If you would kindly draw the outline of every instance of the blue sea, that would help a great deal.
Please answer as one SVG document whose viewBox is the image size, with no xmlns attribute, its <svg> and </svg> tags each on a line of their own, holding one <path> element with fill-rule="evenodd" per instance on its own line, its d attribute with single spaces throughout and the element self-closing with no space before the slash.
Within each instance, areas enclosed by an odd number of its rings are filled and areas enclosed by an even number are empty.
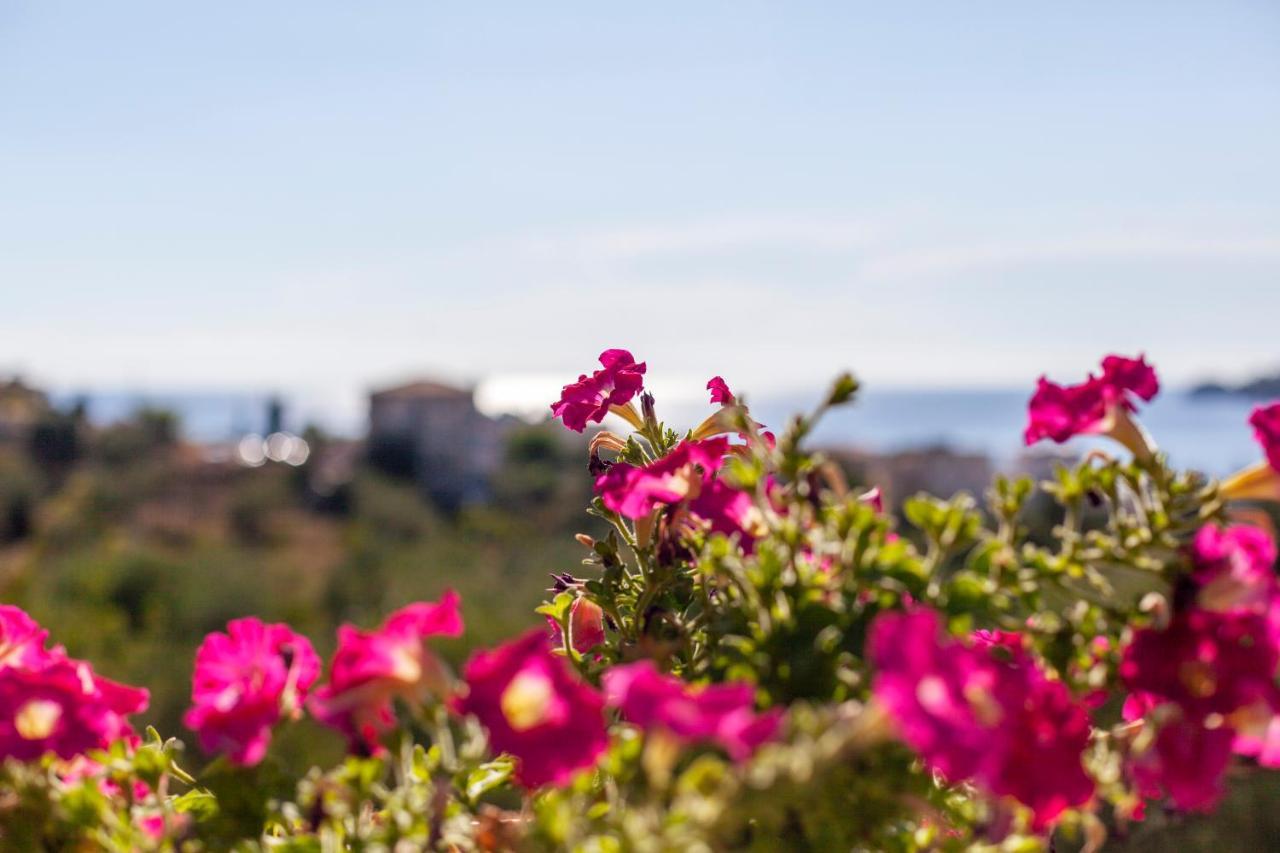
<svg viewBox="0 0 1280 853">
<path fill-rule="evenodd" d="M 1000 465 L 1009 465 L 1024 449 L 1021 438 L 1028 392 L 1024 390 L 874 390 L 861 393 L 853 404 L 829 412 L 814 435 L 815 442 L 881 452 L 940 445 L 956 450 L 983 453 Z M 1261 458 L 1246 419 L 1255 403 L 1235 397 L 1198 398 L 1173 389 L 1142 409 L 1141 421 L 1177 466 L 1195 468 L 1217 476 L 1228 473 Z M 174 410 L 180 417 L 185 435 L 195 441 L 222 441 L 265 429 L 268 395 L 249 393 L 184 393 L 142 394 L 116 392 L 85 394 L 91 419 L 101 424 L 122 418 L 143 404 Z M 287 428 L 298 430 L 311 421 L 341 435 L 359 435 L 364 423 L 361 413 L 324 402 L 285 394 Z M 814 392 L 751 399 L 753 416 L 777 430 L 794 412 L 810 410 L 821 394 Z M 661 405 L 658 412 L 673 425 L 694 425 L 711 411 L 706 405 Z M 66 404 L 74 395 L 57 394 L 54 401 Z M 1068 447 L 1079 450 L 1091 445 L 1078 443 Z"/>
</svg>

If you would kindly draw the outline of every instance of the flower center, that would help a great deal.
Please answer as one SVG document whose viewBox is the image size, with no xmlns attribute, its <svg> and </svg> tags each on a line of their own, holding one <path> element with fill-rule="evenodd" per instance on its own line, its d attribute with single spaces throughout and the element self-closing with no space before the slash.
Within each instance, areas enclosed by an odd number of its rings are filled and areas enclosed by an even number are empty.
<svg viewBox="0 0 1280 853">
<path fill-rule="evenodd" d="M 501 695 L 500 706 L 505 717 L 512 728 L 517 731 L 525 731 L 543 723 L 549 718 L 554 697 L 554 690 L 549 678 L 544 674 L 532 672 L 521 672 L 513 678 Z"/>
<path fill-rule="evenodd" d="M 1200 698 L 1206 698 L 1213 695 L 1216 690 L 1216 679 L 1212 667 L 1207 663 L 1200 661 L 1189 661 L 1182 664 L 1179 668 L 1179 678 L 1184 686 L 1193 697 Z"/>
<path fill-rule="evenodd" d="M 393 679 L 404 684 L 416 684 L 422 676 L 422 666 L 417 653 L 417 649 L 401 646 L 392 653 L 393 664 L 392 669 Z"/>
<path fill-rule="evenodd" d="M 17 732 L 23 739 L 32 741 L 45 739 L 52 734 L 62 714 L 62 708 L 58 703 L 48 700 L 31 700 L 20 707 L 14 717 L 14 725 Z"/>
<path fill-rule="evenodd" d="M 916 692 L 917 699 L 926 710 L 936 714 L 945 713 L 949 705 L 949 697 L 946 685 L 939 676 L 927 675 L 918 682 Z"/>
</svg>

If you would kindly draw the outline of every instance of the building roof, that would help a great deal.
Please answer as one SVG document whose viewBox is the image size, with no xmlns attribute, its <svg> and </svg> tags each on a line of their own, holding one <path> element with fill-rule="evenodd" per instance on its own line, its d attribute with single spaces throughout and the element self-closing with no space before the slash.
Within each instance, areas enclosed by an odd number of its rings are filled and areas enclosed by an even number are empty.
<svg viewBox="0 0 1280 853">
<path fill-rule="evenodd" d="M 472 399 L 473 393 L 471 389 L 462 388 L 431 380 L 418 380 L 405 384 L 372 392 L 371 400 L 414 399 Z"/>
</svg>

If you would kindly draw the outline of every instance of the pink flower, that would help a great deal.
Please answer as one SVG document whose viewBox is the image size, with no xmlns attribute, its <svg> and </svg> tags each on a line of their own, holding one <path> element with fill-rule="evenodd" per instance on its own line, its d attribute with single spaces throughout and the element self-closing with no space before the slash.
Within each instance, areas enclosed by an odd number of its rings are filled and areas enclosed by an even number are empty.
<svg viewBox="0 0 1280 853">
<path fill-rule="evenodd" d="M 1136 453 L 1150 452 L 1144 437 L 1128 415 L 1136 410 L 1135 398 L 1150 402 L 1160 388 L 1155 372 L 1142 357 L 1132 359 L 1111 355 L 1103 360 L 1101 377 L 1089 376 L 1084 383 L 1063 387 L 1042 376 L 1028 406 L 1028 423 L 1024 436 L 1028 446 L 1046 438 L 1061 443 L 1079 435 L 1104 434 L 1112 436 Z"/>
<path fill-rule="evenodd" d="M 870 489 L 858 497 L 859 501 L 872 507 L 876 513 L 884 514 L 884 506 L 883 495 L 881 487 L 877 486 Z"/>
<path fill-rule="evenodd" d="M 1256 409 L 1251 414 L 1249 421 L 1254 430 L 1255 437 L 1264 450 L 1266 461 L 1251 466 L 1225 479 L 1220 486 L 1220 493 L 1226 500 L 1257 500 L 1280 501 L 1280 401 Z"/>
<path fill-rule="evenodd" d="M 628 350 L 610 349 L 602 353 L 599 358 L 603 368 L 594 372 L 591 376 L 581 375 L 578 381 L 564 386 L 559 401 L 550 405 L 553 416 L 562 419 L 566 427 L 581 433 L 589 422 L 600 423 L 612 407 L 623 407 L 643 389 L 643 375 L 647 369 L 645 363 L 636 363 Z"/>
<path fill-rule="evenodd" d="M 1273 622 L 1280 619 L 1280 586 L 1275 575 L 1276 547 L 1270 536 L 1260 528 L 1244 525 L 1221 527 L 1206 524 L 1198 531 L 1191 547 L 1191 556 L 1195 569 L 1192 577 L 1199 587 L 1197 603 L 1206 609 L 1224 612 L 1245 610 L 1271 616 Z"/>
<path fill-rule="evenodd" d="M 601 695 L 571 672 L 564 658 L 551 653 L 544 630 L 535 629 L 504 645 L 474 654 L 463 671 L 469 692 L 454 704 L 459 713 L 474 715 L 486 729 L 494 751 L 510 753 L 517 761 L 516 779 L 527 788 L 567 784 L 577 771 L 594 765 L 608 745 Z"/>
<path fill-rule="evenodd" d="M 724 379 L 719 376 L 716 376 L 708 381 L 706 388 L 710 391 L 710 402 L 713 404 L 728 405 L 734 405 L 736 400 Z"/>
<path fill-rule="evenodd" d="M 93 749 L 104 749 L 114 741 L 133 735 L 125 716 L 145 710 L 148 703 L 148 691 L 123 685 L 96 675 L 88 664 L 61 656 L 51 656 L 33 668 L 10 666 L 0 669 L 0 756 L 29 761 L 51 752 L 66 760 Z"/>
<path fill-rule="evenodd" d="M 10 605 L 0 605 L 0 669 L 7 667 L 34 667 L 51 656 L 45 649 L 47 634 L 30 616 L 18 607 Z"/>
<path fill-rule="evenodd" d="M 586 654 L 605 641 L 604 618 L 603 610 L 598 605 L 586 598 L 580 597 L 573 602 L 570 611 L 570 629 L 573 648 L 580 654 Z M 552 643 L 557 647 L 563 646 L 562 632 L 559 623 L 548 615 L 547 620 L 550 626 Z"/>
<path fill-rule="evenodd" d="M 782 709 L 776 708 L 759 714 L 755 712 L 755 689 L 751 684 L 736 682 L 695 687 L 677 678 L 659 673 L 653 661 L 643 660 L 631 664 L 615 666 L 603 674 L 603 685 L 607 704 L 620 709 L 625 719 L 647 730 L 660 729 L 685 742 L 709 741 L 719 745 L 734 761 L 746 761 L 762 743 L 774 737 L 781 721 Z"/>
<path fill-rule="evenodd" d="M 765 522 L 761 512 L 749 493 L 733 488 L 716 478 L 706 480 L 695 498 L 689 502 L 689 509 L 692 514 L 708 523 L 711 530 L 729 536 L 738 535 L 743 547 L 749 551 L 754 540 L 763 534 Z"/>
<path fill-rule="evenodd" d="M 1255 408 L 1249 419 L 1249 423 L 1254 429 L 1255 437 L 1264 450 L 1267 459 L 1271 467 L 1280 472 L 1280 401 L 1265 406 Z"/>
<path fill-rule="evenodd" d="M 463 631 L 459 595 L 448 589 L 437 603 L 414 603 L 396 611 L 375 631 L 364 631 L 350 625 L 341 626 L 338 633 L 338 646 L 331 663 L 328 683 L 316 690 L 307 707 L 318 720 L 346 734 L 353 748 L 379 753 L 381 736 L 395 726 L 393 700 L 398 697 L 418 704 L 431 695 L 445 696 L 449 688 L 447 671 L 442 663 L 424 644 L 432 636 L 459 637 Z"/>
<path fill-rule="evenodd" d="M 615 464 L 596 480 L 595 488 L 607 508 L 629 518 L 636 519 L 645 517 L 661 504 L 675 504 L 697 494 L 705 480 L 719 469 L 728 448 L 728 439 L 715 438 L 702 441 L 684 441 L 665 456 L 643 467 L 622 463 Z"/>
<path fill-rule="evenodd" d="M 1232 754 L 1233 734 L 1229 727 L 1208 729 L 1199 720 L 1179 715 L 1161 725 L 1151 746 L 1131 758 L 1128 769 L 1142 795 L 1154 799 L 1166 793 L 1178 809 L 1185 811 L 1206 811 L 1212 808 L 1223 794 L 1223 778 Z"/>
<path fill-rule="evenodd" d="M 710 391 L 710 402 L 725 408 L 740 406 L 740 402 L 732 392 L 723 378 L 716 376 L 708 381 L 706 388 Z M 693 431 L 693 438 L 698 439 L 706 438 L 730 431 L 731 421 L 727 420 L 722 413 L 717 413 L 708 418 Z M 760 438 L 769 449 L 776 447 L 776 436 L 762 424 L 751 420 L 755 428 L 759 432 Z M 749 440 L 749 435 L 739 431 L 738 435 L 745 440 Z M 750 414 L 744 405 L 742 409 L 744 414 Z"/>
<path fill-rule="evenodd" d="M 1128 689 L 1177 706 L 1189 720 L 1203 720 L 1211 714 L 1226 715 L 1254 705 L 1277 707 L 1280 697 L 1273 680 L 1280 654 L 1265 617 L 1255 613 L 1222 613 L 1196 608 L 1177 613 L 1165 631 L 1147 628 L 1137 631 L 1125 650 L 1118 670 Z"/>
<path fill-rule="evenodd" d="M 869 658 L 876 669 L 872 690 L 876 700 L 888 710 L 905 741 L 922 756 L 925 762 L 953 782 L 971 778 L 992 794 L 1012 796 L 1033 809 L 1036 827 L 1044 828 L 1068 808 L 1088 802 L 1094 786 L 1082 767 L 1081 756 L 1088 742 L 1090 727 L 1088 715 L 1060 681 L 1050 679 L 1008 634 L 979 636 L 977 647 L 941 637 L 939 616 L 931 610 L 919 610 L 909 613 L 884 613 L 874 621 L 868 641 Z"/>
<path fill-rule="evenodd" d="M 196 732 L 205 752 L 226 754 L 232 763 L 248 767 L 261 762 L 270 743 L 272 727 L 283 717 L 296 716 L 320 670 L 320 662 L 310 642 L 284 624 L 265 624 L 255 617 L 229 621 L 226 633 L 208 633 L 196 653 L 192 690 L 193 707 L 185 714 L 184 725 Z"/>
</svg>

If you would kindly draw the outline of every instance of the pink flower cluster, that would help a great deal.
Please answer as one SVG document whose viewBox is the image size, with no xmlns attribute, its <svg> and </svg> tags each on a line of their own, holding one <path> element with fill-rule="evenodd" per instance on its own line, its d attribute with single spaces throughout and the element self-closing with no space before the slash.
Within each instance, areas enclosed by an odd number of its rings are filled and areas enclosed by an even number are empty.
<svg viewBox="0 0 1280 853">
<path fill-rule="evenodd" d="M 225 754 L 232 763 L 248 766 L 261 762 L 269 746 L 273 729 L 281 720 L 297 718 L 305 708 L 319 721 L 345 734 L 354 750 L 366 753 L 381 751 L 380 737 L 395 726 L 394 698 L 420 703 L 430 694 L 445 697 L 449 684 L 444 665 L 426 648 L 425 641 L 432 636 L 460 636 L 462 629 L 458 595 L 448 590 L 438 603 L 413 603 L 392 614 L 379 629 L 367 632 L 346 624 L 340 628 L 327 684 L 310 693 L 320 674 L 320 662 L 310 642 L 284 624 L 265 624 L 253 617 L 229 622 L 226 633 L 216 632 L 207 635 L 197 652 L 193 677 L 192 706 L 183 720 L 198 736 L 205 751 Z"/>
<path fill-rule="evenodd" d="M 627 518 L 643 519 L 661 506 L 681 507 L 711 530 L 729 535 L 737 535 L 745 548 L 757 537 L 763 520 L 751 495 L 727 485 L 717 475 L 730 449 L 729 441 L 722 436 L 696 441 L 684 441 L 666 455 L 644 466 L 616 463 L 596 479 L 595 490 L 607 508 Z"/>
<path fill-rule="evenodd" d="M 1047 438 L 1059 443 L 1065 442 L 1075 436 L 1108 433 L 1113 429 L 1115 418 L 1136 411 L 1135 398 L 1150 402 L 1160 390 L 1155 370 L 1141 357 L 1134 359 L 1110 354 L 1102 360 L 1100 376 L 1089 375 L 1083 383 L 1065 386 L 1054 383 L 1042 376 L 1028 406 L 1028 422 L 1024 435 L 1026 443 L 1030 445 Z"/>
<path fill-rule="evenodd" d="M 736 452 L 725 435 L 736 428 L 723 410 L 741 405 L 723 378 L 715 376 L 707 384 L 711 402 L 720 405 L 723 411 L 708 418 L 690 437 L 662 457 L 642 466 L 617 462 L 596 478 L 595 488 L 606 508 L 635 521 L 647 517 L 660 507 L 677 507 L 687 511 L 686 517 L 716 532 L 737 536 L 747 549 L 759 533 L 762 519 L 750 494 L 729 487 L 717 475 L 728 453 Z M 607 412 L 629 402 L 641 389 L 645 363 L 636 363 L 628 351 L 611 348 L 599 357 L 604 368 L 563 388 L 560 400 L 551 406 L 554 415 L 562 419 L 567 427 L 581 432 L 588 422 L 600 422 Z M 767 446 L 775 444 L 773 434 L 764 431 L 760 436 Z"/>
<path fill-rule="evenodd" d="M 605 707 L 618 708 L 623 718 L 648 731 L 662 732 L 680 743 L 709 743 L 722 749 L 734 760 L 743 761 L 776 733 L 781 719 L 781 709 L 755 713 L 755 690 L 750 684 L 734 683 L 697 687 L 658 672 L 652 660 L 612 667 L 603 674 L 603 694 L 576 676 L 563 657 L 552 654 L 544 632 L 532 631 L 500 647 L 475 654 L 463 670 L 468 692 L 454 703 L 460 713 L 471 713 L 483 723 L 494 749 L 510 754 L 517 760 L 516 779 L 527 787 L 567 784 L 577 772 L 594 766 L 609 744 L 604 717 Z"/>
<path fill-rule="evenodd" d="M 643 389 L 643 376 L 646 370 L 645 362 L 636 363 L 630 352 L 620 349 L 608 349 L 598 357 L 603 367 L 589 375 L 581 375 L 578 381 L 564 386 L 559 401 L 550 405 L 553 416 L 562 420 L 566 427 L 581 433 L 590 422 L 600 423 L 612 407 L 625 405 Z"/>
<path fill-rule="evenodd" d="M 1221 529 L 1210 526 L 1200 529 L 1192 545 L 1194 599 L 1174 613 L 1167 627 L 1139 629 L 1124 651 L 1119 673 L 1132 693 L 1125 705 L 1126 719 L 1148 718 L 1158 729 L 1152 746 L 1134 755 L 1130 770 L 1141 791 L 1149 797 L 1167 793 L 1177 807 L 1186 810 L 1210 809 L 1222 795 L 1222 776 L 1233 752 L 1255 756 L 1263 765 L 1280 766 L 1280 692 L 1275 681 L 1280 659 L 1280 588 L 1273 569 L 1277 552 L 1270 538 L 1258 529 L 1242 525 Z"/>
<path fill-rule="evenodd" d="M 1082 754 L 1089 740 L 1090 722 L 1086 711 L 1061 681 L 1050 678 L 1022 647 L 1018 635 L 979 635 L 970 644 L 944 637 L 937 613 L 919 608 L 907 613 L 883 613 L 873 622 L 868 641 L 868 658 L 874 669 L 873 696 L 888 712 L 904 741 L 920 754 L 927 765 L 953 782 L 970 779 L 991 794 L 1013 797 L 1032 809 L 1036 827 L 1048 826 L 1066 809 L 1084 804 L 1092 797 L 1094 785 L 1082 767 Z"/>
<path fill-rule="evenodd" d="M 0 604 L 0 757 L 29 761 L 51 753 L 68 760 L 92 750 L 104 749 L 114 742 L 135 737 L 126 717 L 147 709 L 148 691 L 119 684 L 97 675 L 88 663 L 69 658 L 61 647 L 46 648 L 47 633 L 20 608 Z"/>
</svg>

